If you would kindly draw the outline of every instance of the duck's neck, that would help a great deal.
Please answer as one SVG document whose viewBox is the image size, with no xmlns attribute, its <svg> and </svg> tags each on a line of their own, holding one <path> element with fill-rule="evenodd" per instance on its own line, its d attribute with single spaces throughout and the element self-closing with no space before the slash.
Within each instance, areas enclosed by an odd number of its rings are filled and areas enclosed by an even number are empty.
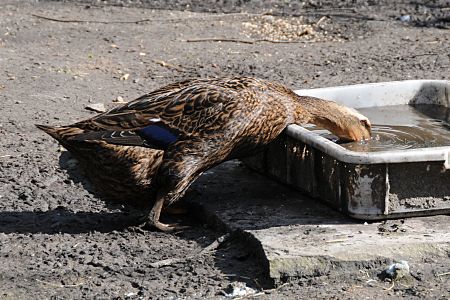
<svg viewBox="0 0 450 300">
<path fill-rule="evenodd" d="M 304 96 L 297 96 L 294 100 L 293 122 L 297 124 L 302 124 L 311 123 L 326 129 L 333 131 L 348 116 L 341 108 L 341 107 L 334 102 L 312 97 Z"/>
</svg>

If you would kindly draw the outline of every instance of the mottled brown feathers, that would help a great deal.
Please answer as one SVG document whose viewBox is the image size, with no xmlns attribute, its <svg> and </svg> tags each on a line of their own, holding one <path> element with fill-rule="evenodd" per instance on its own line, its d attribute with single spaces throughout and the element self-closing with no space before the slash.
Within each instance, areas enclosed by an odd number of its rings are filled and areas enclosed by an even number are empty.
<svg viewBox="0 0 450 300">
<path fill-rule="evenodd" d="M 370 124 L 365 117 L 336 103 L 310 97 L 302 97 L 280 84 L 249 77 L 237 77 L 235 78 L 195 79 L 171 84 L 146 94 L 129 103 L 75 124 L 59 128 L 39 127 L 61 142 L 82 164 L 91 180 L 102 189 L 113 191 L 117 195 L 123 194 L 129 196 L 133 194 L 139 198 L 154 186 L 157 191 L 156 201 L 148 217 L 148 223 L 162 230 L 166 230 L 168 226 L 159 222 L 159 214 L 162 207 L 175 201 L 181 197 L 192 182 L 206 170 L 226 160 L 251 155 L 272 141 L 289 125 L 295 123 L 301 124 L 311 122 L 329 129 L 340 137 L 353 140 L 370 138 Z M 159 145 L 164 151 L 156 150 L 155 145 Z"/>
<path fill-rule="evenodd" d="M 35 125 L 40 129 L 47 133 L 60 142 L 78 161 L 83 171 L 92 183 L 96 190 L 103 196 L 110 200 L 126 203 L 138 206 L 151 206 L 155 192 L 151 185 L 154 175 L 157 171 L 162 160 L 163 151 L 153 149 L 139 146 L 127 146 L 110 144 L 100 140 L 82 140 L 78 138 L 84 134 L 84 130 L 74 127 L 53 127 L 41 125 Z"/>
</svg>

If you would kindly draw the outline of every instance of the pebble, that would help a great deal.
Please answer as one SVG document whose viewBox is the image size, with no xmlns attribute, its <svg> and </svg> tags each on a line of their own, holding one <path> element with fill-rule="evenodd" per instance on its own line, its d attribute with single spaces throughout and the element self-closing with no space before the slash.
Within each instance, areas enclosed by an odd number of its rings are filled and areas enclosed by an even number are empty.
<svg viewBox="0 0 450 300">
<path fill-rule="evenodd" d="M 106 109 L 103 103 L 92 103 L 94 104 L 90 104 L 86 106 L 85 105 L 85 109 L 101 113 L 106 111 Z"/>
<path fill-rule="evenodd" d="M 124 97 L 118 96 L 117 98 L 113 100 L 113 102 L 118 103 L 128 103 L 122 98 Z"/>
<path fill-rule="evenodd" d="M 402 260 L 402 261 L 392 264 L 387 268 L 384 271 L 388 279 L 389 278 L 395 280 L 397 280 L 404 277 L 410 273 L 410 270 L 409 265 L 407 261 Z"/>
<path fill-rule="evenodd" d="M 223 293 L 223 295 L 227 298 L 247 297 L 252 295 L 256 293 L 256 290 L 253 289 L 246 286 L 246 284 L 242 282 L 237 282 L 230 284 L 227 289 Z"/>
<path fill-rule="evenodd" d="M 403 15 L 399 17 L 400 21 L 405 22 L 410 22 L 411 20 L 411 16 L 409 15 Z"/>
</svg>

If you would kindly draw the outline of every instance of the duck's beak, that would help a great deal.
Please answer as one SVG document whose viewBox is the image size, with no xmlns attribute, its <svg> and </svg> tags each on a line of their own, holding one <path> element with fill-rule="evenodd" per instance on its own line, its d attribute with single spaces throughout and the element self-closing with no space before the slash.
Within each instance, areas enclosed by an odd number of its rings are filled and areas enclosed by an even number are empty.
<svg viewBox="0 0 450 300">
<path fill-rule="evenodd" d="M 341 140 L 350 142 L 355 141 L 371 140 L 371 125 L 369 120 L 365 117 L 361 115 L 362 117 L 363 118 L 358 118 L 358 120 L 353 124 L 347 126 L 345 131 L 341 134 L 343 135 L 338 135 Z"/>
</svg>

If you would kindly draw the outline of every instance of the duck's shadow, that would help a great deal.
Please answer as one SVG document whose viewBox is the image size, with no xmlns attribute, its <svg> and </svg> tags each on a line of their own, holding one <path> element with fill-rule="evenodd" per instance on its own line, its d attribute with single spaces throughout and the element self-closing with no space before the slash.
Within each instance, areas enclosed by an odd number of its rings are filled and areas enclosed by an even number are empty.
<svg viewBox="0 0 450 300">
<path fill-rule="evenodd" d="M 60 207 L 56 209 L 44 212 L 22 211 L 23 212 L 7 211 L 0 212 L 0 232 L 8 234 L 12 233 L 27 234 L 43 233 L 44 234 L 54 234 L 59 233 L 76 234 L 92 232 L 110 232 L 116 230 L 122 230 L 127 227 L 132 226 L 136 223 L 128 212 L 74 212 Z"/>
<path fill-rule="evenodd" d="M 143 207 L 135 207 L 122 203 L 114 202 L 97 193 L 89 181 L 84 177 L 77 164 L 69 152 L 65 151 L 59 157 L 59 167 L 67 172 L 69 180 L 76 184 L 80 184 L 88 191 L 98 198 L 104 201 L 105 205 L 105 211 L 95 212 L 84 211 L 74 212 L 62 206 L 60 206 L 55 209 L 43 212 L 39 211 L 4 211 L 0 212 L 0 232 L 7 233 L 19 233 L 23 234 L 32 233 L 41 233 L 48 234 L 63 233 L 74 234 L 91 232 L 95 231 L 102 232 L 110 232 L 116 230 L 123 230 L 131 226 L 140 224 L 136 216 L 143 213 Z M 51 189 L 51 185 L 44 190 L 38 192 L 42 198 Z"/>
</svg>

